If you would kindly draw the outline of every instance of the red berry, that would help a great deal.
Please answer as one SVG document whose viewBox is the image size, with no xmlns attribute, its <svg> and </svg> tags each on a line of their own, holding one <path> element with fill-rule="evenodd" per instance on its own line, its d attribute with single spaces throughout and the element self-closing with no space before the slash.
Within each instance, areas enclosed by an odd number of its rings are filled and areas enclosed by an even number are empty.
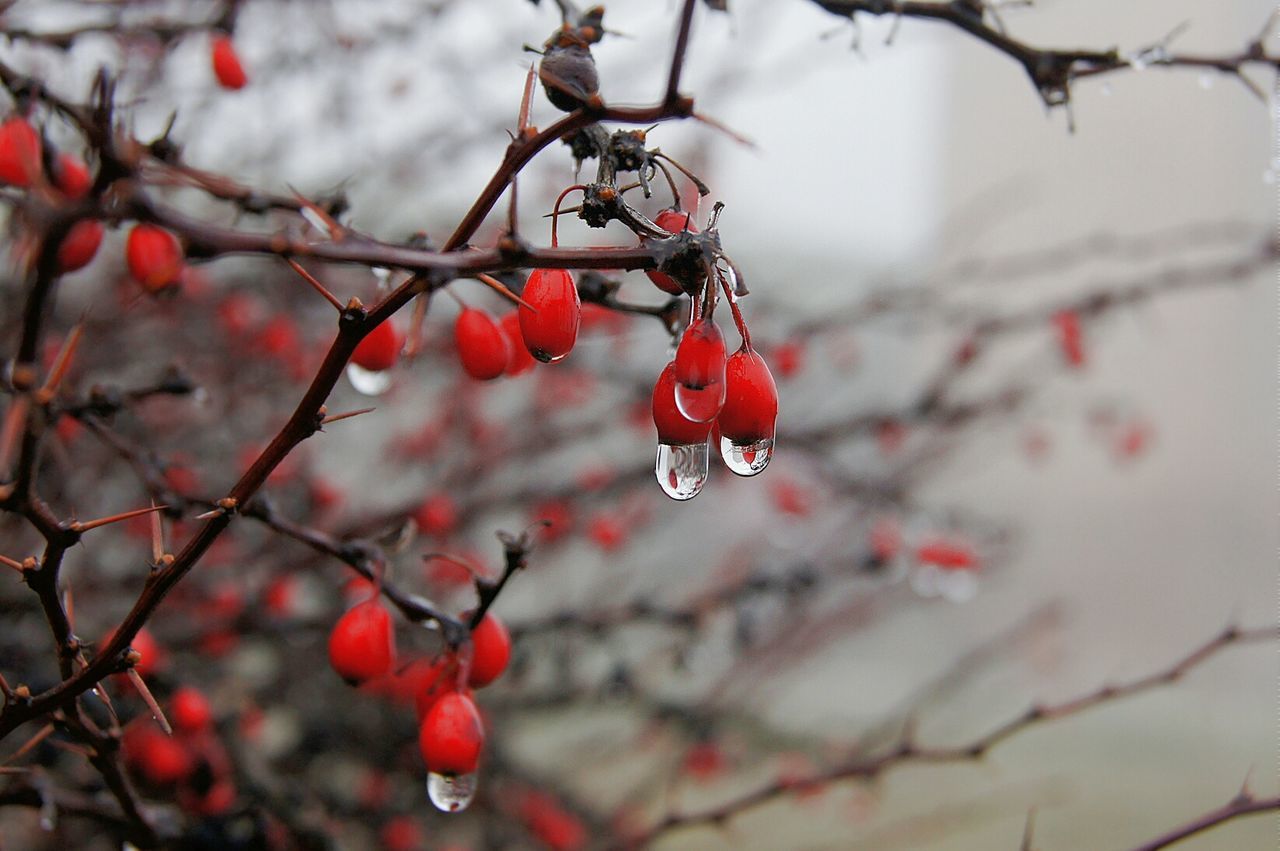
<svg viewBox="0 0 1280 851">
<path fill-rule="evenodd" d="M 588 528 L 588 536 L 603 552 L 610 553 L 618 550 L 625 544 L 627 536 L 627 530 L 620 520 L 610 515 L 602 514 L 592 519 Z"/>
<path fill-rule="evenodd" d="M 63 239 L 58 250 L 58 267 L 61 272 L 68 273 L 78 270 L 89 264 L 95 256 L 103 237 L 104 230 L 101 222 L 91 219 L 82 219 L 73 224 Z"/>
<path fill-rule="evenodd" d="M 473 656 L 468 679 L 469 686 L 479 688 L 487 685 L 499 677 L 507 667 L 511 653 L 511 638 L 505 625 L 493 614 L 488 613 L 472 631 Z"/>
<path fill-rule="evenodd" d="M 1080 319 L 1076 312 L 1069 310 L 1064 310 L 1054 315 L 1053 322 L 1057 330 L 1061 352 L 1068 365 L 1074 368 L 1083 367 L 1085 360 L 1085 356 Z"/>
<path fill-rule="evenodd" d="M 979 566 L 978 556 L 971 547 L 962 542 L 939 539 L 933 539 L 919 545 L 916 550 L 916 557 L 919 562 L 934 565 L 945 570 L 957 570 L 974 569 Z"/>
<path fill-rule="evenodd" d="M 672 234 L 680 233 L 687 230 L 692 233 L 697 233 L 699 229 L 693 224 L 691 215 L 685 212 L 672 209 L 665 209 L 654 219 L 657 225 Z M 654 270 L 646 270 L 646 274 L 652 282 L 662 290 L 673 295 L 681 295 L 684 291 L 680 284 L 667 274 Z"/>
<path fill-rule="evenodd" d="M 169 716 L 175 729 L 188 733 L 198 733 L 207 728 L 212 720 L 212 711 L 208 701 L 202 692 L 192 687 L 182 687 L 175 692 L 171 698 Z"/>
<path fill-rule="evenodd" d="M 675 366 L 673 361 L 664 368 L 655 385 L 652 398 L 652 411 L 654 424 L 657 430 L 659 443 L 669 445 L 687 445 L 705 443 L 711 428 L 711 422 L 694 422 L 685 417 L 677 407 L 675 397 Z"/>
<path fill-rule="evenodd" d="M 725 378 L 726 391 L 724 405 L 716 419 L 721 436 L 737 444 L 756 443 L 774 438 L 778 403 L 776 386 L 764 360 L 758 353 L 743 346 L 728 359 Z"/>
<path fill-rule="evenodd" d="M 685 417 L 695 422 L 706 423 L 716 418 L 725 401 L 727 356 L 724 339 L 714 320 L 702 318 L 693 322 L 685 331 L 678 346 L 674 362 L 676 387 L 674 395 L 677 407 Z"/>
<path fill-rule="evenodd" d="M 329 637 L 328 649 L 331 665 L 337 673 L 349 682 L 360 682 L 387 674 L 393 666 L 395 651 L 394 633 L 390 613 L 376 600 L 369 600 L 350 609 L 336 623 Z"/>
<path fill-rule="evenodd" d="M 148 782 L 155 786 L 164 786 L 177 783 L 187 778 L 194 768 L 192 756 L 181 742 L 166 735 L 154 727 L 133 726 L 124 735 L 123 748 L 126 762 L 137 769 Z"/>
<path fill-rule="evenodd" d="M 563 269 L 536 269 L 530 275 L 521 297 L 530 307 L 521 306 L 518 311 L 521 334 L 526 348 L 533 357 L 542 362 L 554 362 L 566 356 L 575 344 L 581 319 L 581 306 L 578 292 L 571 274 Z"/>
<path fill-rule="evenodd" d="M 456 527 L 458 520 L 457 507 L 453 500 L 448 494 L 440 493 L 432 496 L 425 500 L 415 513 L 414 517 L 420 531 L 427 534 L 439 537 L 444 537 L 450 534 Z"/>
<path fill-rule="evenodd" d="M 488 313 L 480 309 L 466 308 L 459 314 L 455 326 L 455 341 L 464 371 L 473 378 L 479 380 L 490 380 L 502 376 L 510 360 L 510 347 L 501 329 Z"/>
<path fill-rule="evenodd" d="M 40 178 L 43 172 L 41 153 L 42 147 L 40 137 L 33 127 L 21 116 L 12 116 L 0 124 L 0 183 L 16 186 L 29 186 Z"/>
<path fill-rule="evenodd" d="M 369 371 L 378 372 L 386 370 L 394 366 L 398 359 L 402 342 L 392 322 L 388 319 L 379 324 L 364 337 L 354 350 L 351 360 L 355 365 Z"/>
<path fill-rule="evenodd" d="M 381 847 L 387 851 L 418 851 L 425 847 L 425 837 L 423 831 L 417 822 L 411 816 L 398 816 L 387 822 L 382 828 L 379 835 Z"/>
<path fill-rule="evenodd" d="M 219 34 L 214 36 L 211 43 L 211 60 L 214 73 L 221 86 L 227 89 L 236 90 L 244 87 L 249 81 L 237 54 L 233 43 L 229 36 Z"/>
<path fill-rule="evenodd" d="M 419 746 L 429 772 L 439 774 L 465 775 L 473 773 L 477 767 L 485 736 L 479 713 L 472 699 L 466 694 L 456 692 L 445 694 L 436 701 L 422 722 L 419 732 Z"/>
<path fill-rule="evenodd" d="M 166 229 L 151 224 L 141 223 L 134 226 L 126 241 L 126 259 L 131 276 L 149 291 L 156 292 L 178 283 L 184 267 L 184 252 L 177 238 Z"/>
<path fill-rule="evenodd" d="M 500 321 L 501 328 L 508 342 L 510 354 L 510 360 L 507 366 L 506 375 L 515 376 L 525 373 L 536 365 L 537 361 L 525 346 L 524 338 L 521 331 L 521 320 L 519 311 L 505 314 Z"/>
<path fill-rule="evenodd" d="M 805 356 L 805 344 L 797 340 L 789 340 L 774 346 L 770 353 L 770 358 L 775 365 L 778 375 L 785 379 L 795 376 L 803 367 Z"/>
<path fill-rule="evenodd" d="M 92 187 L 92 179 L 87 166 L 78 156 L 65 152 L 58 154 L 53 167 L 53 177 L 55 185 L 67 197 L 72 200 L 79 200 L 86 197 Z"/>
</svg>

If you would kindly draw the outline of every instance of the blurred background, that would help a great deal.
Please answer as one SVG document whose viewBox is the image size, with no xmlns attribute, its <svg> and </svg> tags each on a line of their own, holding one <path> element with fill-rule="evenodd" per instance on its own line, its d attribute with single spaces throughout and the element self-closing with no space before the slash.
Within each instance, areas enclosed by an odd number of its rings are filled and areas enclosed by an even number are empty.
<svg viewBox="0 0 1280 851">
<path fill-rule="evenodd" d="M 744 481 L 719 468 L 692 503 L 669 502 L 653 481 L 648 391 L 670 353 L 670 336 L 647 317 L 596 317 L 568 362 L 483 387 L 460 376 L 450 337 L 457 306 L 437 296 L 424 322 L 424 350 L 374 403 L 344 381 L 328 409 L 378 408 L 304 446 L 294 476 L 267 489 L 292 516 L 338 535 L 375 535 L 414 515 L 420 534 L 390 566 L 399 585 L 460 610 L 471 603 L 465 580 L 421 555 L 443 550 L 496 570 L 495 529 L 518 530 L 554 509 L 568 535 L 547 538 L 495 607 L 517 637 L 514 671 L 477 698 L 489 714 L 492 756 L 476 807 L 463 817 L 430 813 L 415 763 L 413 712 L 347 688 L 323 666 L 323 643 L 348 573 L 258 529 L 241 532 L 152 625 L 174 658 L 167 677 L 207 689 L 226 740 L 242 735 L 246 712 L 265 724 L 240 764 L 242 805 L 274 792 L 343 848 L 388 847 L 386 821 L 408 815 L 426 847 L 560 847 L 537 829 L 531 792 L 547 792 L 601 846 L 672 813 L 711 808 L 771 781 L 891 746 L 910 717 L 922 745 L 964 745 L 1039 701 L 1058 702 L 1165 668 L 1229 625 L 1264 626 L 1276 619 L 1276 357 L 1274 80 L 1250 71 L 1265 100 L 1229 74 L 1148 67 L 1076 82 L 1069 109 L 1047 109 L 1018 64 L 948 25 L 912 20 L 841 20 L 802 0 L 731 0 L 728 14 L 698 8 L 684 86 L 699 110 L 752 144 L 697 121 L 659 125 L 647 138 L 711 186 L 695 221 L 722 200 L 721 240 L 753 290 L 742 307 L 781 389 L 777 452 L 766 473 Z M 440 244 L 503 156 L 532 54 L 560 20 L 553 2 L 249 2 L 240 9 L 234 36 L 252 85 L 228 94 L 210 79 L 207 35 L 193 31 L 165 46 L 145 32 L 84 34 L 68 52 L 13 38 L 0 56 L 69 96 L 82 97 L 99 65 L 118 69 L 120 117 L 147 140 L 170 121 L 186 162 L 267 191 L 347 196 L 345 224 L 392 242 L 423 229 Z M 1225 650 L 1174 684 L 1020 732 L 979 762 L 895 767 L 874 783 L 847 780 L 658 838 L 660 848 L 1015 849 L 1034 808 L 1036 849 L 1129 848 L 1230 799 L 1247 779 L 1257 794 L 1276 793 L 1276 648 L 1255 644 Z M 78 384 L 143 382 L 172 361 L 198 382 L 197 397 L 136 410 L 118 427 L 193 479 L 173 489 L 219 494 L 284 418 L 333 326 L 330 310 L 277 262 L 233 256 L 200 266 L 193 298 L 158 302 L 120 296 L 122 234 L 109 234 L 100 259 L 61 288 L 56 327 L 88 317 Z M 1259 35 L 1273 4 L 1080 0 L 998 10 L 1012 35 L 1033 45 L 1141 51 L 1173 31 L 1178 52 L 1232 56 Z M 614 0 L 596 56 L 606 102 L 648 104 L 662 93 L 677 3 Z M 136 596 L 140 543 L 123 531 L 68 563 L 82 634 L 102 635 Z M 217 4 L 18 3 L 5 22 L 48 33 L 98 19 L 138 28 L 156 20 L 203 21 Z M 131 470 L 90 441 L 66 446 L 67 505 L 86 517 L 145 498 Z M 229 333 L 208 319 L 235 295 L 259 346 L 274 318 L 288 315 L 301 364 L 228 362 Z M 552 200 L 575 176 L 568 149 L 553 145 L 520 176 L 521 230 L 546 245 Z M 39 610 L 17 582 L 0 597 L 13 627 L 3 653 L 34 682 L 53 675 Z M 1272 814 L 1237 821 L 1182 844 L 1187 849 L 1271 849 L 1280 823 Z M 279 227 L 183 189 L 164 197 L 205 220 L 261 231 Z M 0 811 L 0 828 L 15 848 L 70 847 L 40 830 L 33 813 Z M 379 279 L 363 268 L 311 267 L 340 296 L 375 297 Z M 189 611 L 224 586 L 240 592 L 235 618 L 208 628 Z M 561 222 L 560 244 L 634 244 L 625 229 L 592 231 L 573 218 Z M 962 570 L 939 570 L 922 548 L 943 540 L 973 555 Z M 268 589 L 283 576 L 296 584 L 297 608 L 261 613 Z M 647 279 L 621 274 L 624 300 L 662 304 Z M 450 289 L 498 314 L 502 302 L 471 281 Z M 444 494 L 457 517 L 435 528 L 421 506 Z M 431 652 L 433 637 L 401 623 L 401 647 Z M 1063 343 L 1062 314 L 1079 323 L 1081 357 Z M 474 242 L 492 242 L 502 225 L 505 200 Z M 539 96 L 532 123 L 546 127 L 558 114 Z M 391 788 L 372 804 L 363 796 L 375 773 Z M 49 119 L 49 138 L 74 146 L 71 129 Z M 208 634 L 231 632 L 234 646 L 209 651 Z M 343 496 L 337 506 L 317 502 L 317 482 Z M 670 200 L 661 186 L 642 208 L 653 214 Z"/>
</svg>

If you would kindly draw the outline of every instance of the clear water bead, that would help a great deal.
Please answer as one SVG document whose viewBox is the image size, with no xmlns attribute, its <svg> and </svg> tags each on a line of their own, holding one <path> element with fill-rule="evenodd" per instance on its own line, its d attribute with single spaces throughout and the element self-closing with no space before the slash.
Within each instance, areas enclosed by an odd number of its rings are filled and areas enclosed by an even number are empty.
<svg viewBox="0 0 1280 851">
<path fill-rule="evenodd" d="M 740 476 L 748 477 L 756 475 L 763 471 L 771 459 L 775 440 L 771 438 L 747 444 L 736 443 L 726 437 L 722 437 L 720 446 L 722 459 L 730 471 Z"/>
<path fill-rule="evenodd" d="M 655 471 L 656 479 L 668 497 L 681 501 L 691 499 L 701 491 L 708 477 L 709 469 L 709 448 L 705 441 L 700 444 L 674 445 L 658 444 Z"/>
<path fill-rule="evenodd" d="M 978 589 L 978 579 L 972 570 L 950 570 L 941 572 L 936 581 L 936 587 L 941 596 L 953 603 L 962 603 L 970 601 L 976 596 Z"/>
<path fill-rule="evenodd" d="M 476 774 L 452 775 L 430 773 L 427 782 L 428 795 L 433 805 L 443 812 L 460 812 L 466 809 L 473 800 L 476 790 Z"/>
<path fill-rule="evenodd" d="M 347 378 L 354 389 L 361 394 L 368 396 L 375 396 L 382 395 L 390 388 L 392 381 L 390 370 L 380 371 L 367 370 L 353 363 L 348 363 L 346 370 Z"/>
<path fill-rule="evenodd" d="M 725 385 L 723 381 L 717 381 L 700 388 L 691 387 L 677 381 L 674 390 L 675 403 L 680 414 L 692 422 L 702 423 L 711 421 L 718 415 L 724 404 L 725 398 Z"/>
</svg>

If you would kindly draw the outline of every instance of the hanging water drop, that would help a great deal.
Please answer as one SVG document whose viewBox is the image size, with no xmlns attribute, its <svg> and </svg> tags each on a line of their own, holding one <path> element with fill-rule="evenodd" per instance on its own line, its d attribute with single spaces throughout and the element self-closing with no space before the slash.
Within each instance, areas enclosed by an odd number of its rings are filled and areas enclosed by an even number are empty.
<svg viewBox="0 0 1280 851">
<path fill-rule="evenodd" d="M 353 388 L 358 392 L 367 396 L 378 396 L 386 392 L 391 386 L 392 378 L 389 370 L 373 371 L 365 369 L 354 363 L 349 363 L 346 368 L 346 375 Z"/>
<path fill-rule="evenodd" d="M 722 459 L 731 472 L 744 477 L 754 476 L 763 471 L 771 459 L 775 440 L 768 438 L 750 443 L 737 443 L 722 435 L 720 447 Z"/>
<path fill-rule="evenodd" d="M 428 795 L 433 805 L 443 812 L 460 812 L 466 809 L 473 799 L 476 791 L 476 774 L 456 775 L 433 773 L 429 773 L 427 783 Z"/>
<path fill-rule="evenodd" d="M 947 600 L 954 603 L 962 603 L 970 601 L 976 596 L 978 588 L 978 579 L 972 570 L 950 570 L 940 572 L 936 582 L 937 591 Z"/>
<path fill-rule="evenodd" d="M 913 590 L 922 597 L 936 597 L 940 594 L 939 583 L 941 571 L 934 565 L 922 565 L 912 572 L 910 583 Z"/>
<path fill-rule="evenodd" d="M 691 499 L 701 491 L 707 479 L 709 471 L 709 448 L 705 441 L 699 444 L 682 444 L 676 445 L 659 443 L 655 468 L 656 478 L 666 495 L 675 500 L 683 501 Z"/>
</svg>

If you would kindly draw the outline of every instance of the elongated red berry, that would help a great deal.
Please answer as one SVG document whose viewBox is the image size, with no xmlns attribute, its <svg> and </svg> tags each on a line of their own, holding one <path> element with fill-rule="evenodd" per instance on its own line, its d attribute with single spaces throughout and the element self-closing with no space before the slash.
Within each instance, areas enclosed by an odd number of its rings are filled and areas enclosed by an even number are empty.
<svg viewBox="0 0 1280 851">
<path fill-rule="evenodd" d="M 700 318 L 689 325 L 683 334 L 674 359 L 676 406 L 685 417 L 696 422 L 708 422 L 715 419 L 724 402 L 727 355 L 724 338 L 713 319 Z"/>
<path fill-rule="evenodd" d="M 126 243 L 126 260 L 131 276 L 149 291 L 156 292 L 179 282 L 185 262 L 183 249 L 177 238 L 169 231 L 156 225 L 139 223 L 131 230 Z"/>
<path fill-rule="evenodd" d="M 420 750 L 429 772 L 453 776 L 472 774 L 477 768 L 485 737 L 482 722 L 473 700 L 466 694 L 454 692 L 445 694 L 435 701 L 420 726 L 419 735 Z"/>
<path fill-rule="evenodd" d="M 356 606 L 344 613 L 334 626 L 329 638 L 328 649 L 330 661 L 334 670 L 347 681 L 356 683 L 384 675 L 392 669 L 395 653 L 394 631 L 390 613 L 376 600 L 369 600 Z"/>
<path fill-rule="evenodd" d="M 357 346 L 352 356 L 352 363 L 366 370 L 377 372 L 386 370 L 394 366 L 398 359 L 402 341 L 390 319 L 383 321 L 366 335 Z"/>
<path fill-rule="evenodd" d="M 0 123 L 0 183 L 16 186 L 29 186 L 38 180 L 43 172 L 41 153 L 41 141 L 37 132 L 24 118 L 15 115 Z"/>
<path fill-rule="evenodd" d="M 693 223 L 691 215 L 685 212 L 672 209 L 667 209 L 659 213 L 655 220 L 656 224 L 673 235 L 687 230 L 692 233 L 697 233 L 698 229 Z M 646 270 L 646 274 L 652 282 L 662 290 L 673 295 L 682 295 L 683 290 L 679 283 L 667 274 L 654 270 Z"/>
<path fill-rule="evenodd" d="M 171 698 L 169 716 L 175 729 L 188 733 L 197 733 L 207 729 L 212 719 L 212 712 L 209 702 L 202 692 L 193 687 L 186 686 L 178 689 Z"/>
<path fill-rule="evenodd" d="M 488 613 L 471 632 L 473 648 L 472 662 L 468 678 L 468 684 L 476 689 L 487 685 L 499 677 L 507 667 L 511 653 L 511 637 L 505 625 L 493 614 Z"/>
<path fill-rule="evenodd" d="M 531 369 L 538 363 L 526 347 L 521 329 L 520 311 L 516 311 L 503 316 L 500 322 L 501 328 L 507 339 L 510 351 L 510 358 L 505 374 L 509 376 L 516 376 L 524 373 Z"/>
<path fill-rule="evenodd" d="M 778 396 L 775 383 L 765 361 L 756 351 L 742 347 L 728 359 L 726 367 L 726 393 L 724 405 L 716 419 L 721 435 L 737 443 L 751 443 L 774 438 L 778 405 Z"/>
<path fill-rule="evenodd" d="M 778 404 L 776 385 L 763 358 L 744 344 L 728 361 L 726 368 L 726 386 L 725 401 L 716 422 L 721 438 L 721 455 L 732 472 L 744 476 L 752 476 L 762 471 L 771 459 L 774 442 Z"/>
<path fill-rule="evenodd" d="M 66 197 L 72 200 L 79 200 L 87 196 L 92 186 L 92 178 L 86 164 L 79 157 L 67 152 L 62 152 L 56 157 L 53 167 L 53 177 L 55 185 Z"/>
<path fill-rule="evenodd" d="M 652 398 L 652 413 L 660 444 L 671 445 L 688 445 L 705 443 L 712 427 L 712 422 L 695 422 L 690 420 L 681 413 L 676 404 L 675 395 L 675 365 L 673 361 L 663 369 L 655 385 Z"/>
<path fill-rule="evenodd" d="M 61 272 L 66 273 L 75 271 L 89 264 L 95 256 L 103 238 L 104 228 L 100 221 L 90 219 L 82 219 L 71 226 L 58 249 L 58 267 Z"/>
<path fill-rule="evenodd" d="M 220 85 L 226 89 L 237 90 L 245 86 L 248 80 L 230 36 L 219 34 L 214 36 L 211 42 L 211 62 L 214 73 Z"/>
<path fill-rule="evenodd" d="M 521 297 L 530 307 L 521 306 L 518 311 L 520 327 L 525 346 L 532 356 L 541 362 L 552 362 L 560 360 L 570 352 L 575 344 L 581 319 L 581 306 L 576 284 L 568 271 L 563 269 L 536 269 L 530 275 Z"/>
<path fill-rule="evenodd" d="M 1063 310 L 1054 315 L 1053 323 L 1057 331 L 1059 346 L 1064 359 L 1068 365 L 1074 368 L 1081 368 L 1085 362 L 1085 354 L 1081 324 L 1079 316 L 1075 311 Z"/>
<path fill-rule="evenodd" d="M 466 308 L 458 316 L 455 326 L 455 341 L 464 371 L 470 376 L 478 380 L 491 380 L 503 375 L 510 360 L 510 348 L 506 337 L 494 319 L 485 311 L 474 308 Z"/>
</svg>

